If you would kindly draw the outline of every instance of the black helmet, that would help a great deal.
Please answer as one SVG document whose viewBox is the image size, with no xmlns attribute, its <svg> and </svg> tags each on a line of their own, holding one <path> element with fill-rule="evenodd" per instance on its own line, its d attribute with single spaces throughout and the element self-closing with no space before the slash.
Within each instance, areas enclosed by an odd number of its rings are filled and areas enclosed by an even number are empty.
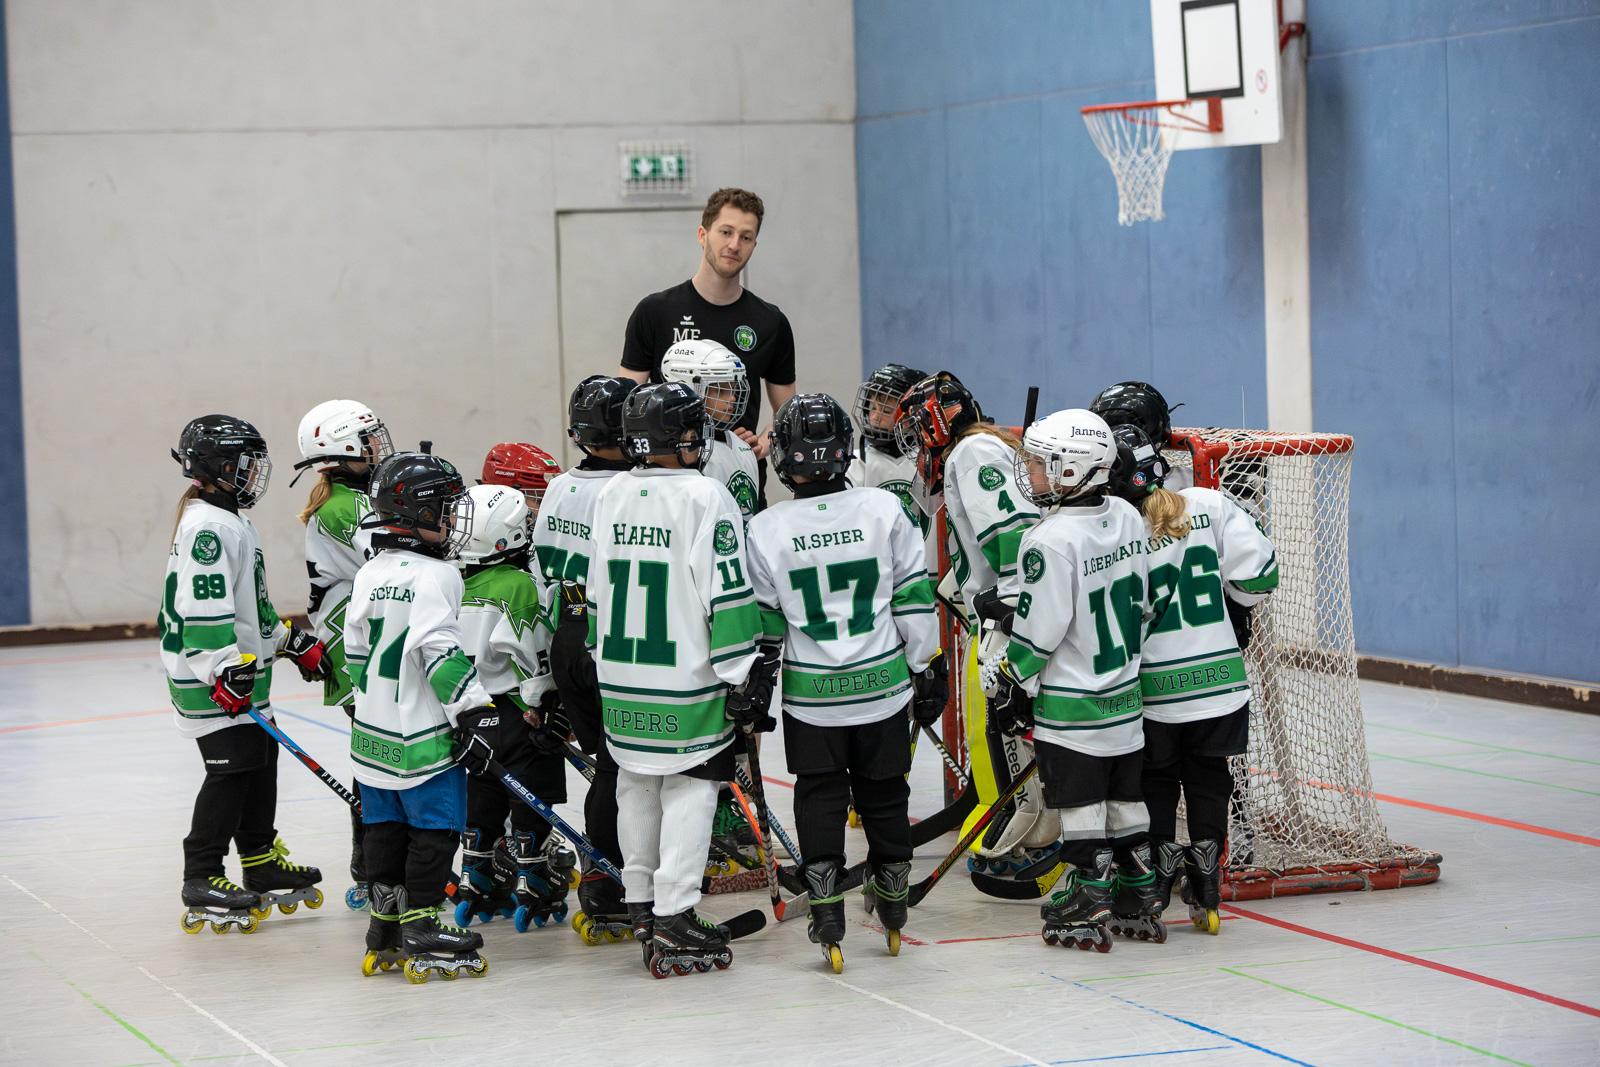
<svg viewBox="0 0 1600 1067">
<path fill-rule="evenodd" d="M 1117 458 L 1110 473 L 1108 487 L 1113 494 L 1137 506 L 1162 484 L 1171 467 L 1142 428 L 1129 422 L 1111 427 L 1117 447 Z"/>
<path fill-rule="evenodd" d="M 446 532 L 448 536 L 437 548 L 442 558 L 454 558 L 472 532 L 472 500 L 461 474 L 451 463 L 441 457 L 419 452 L 399 452 L 383 460 L 374 473 L 370 484 L 370 497 L 379 525 L 410 531 Z"/>
<path fill-rule="evenodd" d="M 892 362 L 871 373 L 857 390 L 853 412 L 861 436 L 881 451 L 897 456 L 905 454 L 895 433 L 894 424 L 899 402 L 908 389 L 927 376 L 925 372 Z M 883 425 L 886 417 L 889 425 Z"/>
<path fill-rule="evenodd" d="M 594 375 L 581 381 L 570 396 L 568 410 L 568 435 L 576 445 L 587 453 L 590 449 L 622 447 L 622 410 L 625 399 L 638 385 L 632 378 Z"/>
<path fill-rule="evenodd" d="M 212 414 L 191 420 L 181 432 L 178 448 L 171 450 L 172 457 L 179 462 L 186 477 L 214 485 L 220 490 L 231 494 L 239 508 L 250 508 L 268 489 L 272 465 L 264 438 L 251 423 L 233 416 Z"/>
<path fill-rule="evenodd" d="M 844 475 L 851 463 L 853 432 L 849 418 L 843 407 L 831 396 L 821 393 L 806 393 L 793 396 L 783 404 L 774 416 L 773 431 L 773 462 L 777 476 L 783 484 L 793 490 L 795 475 L 820 480 L 834 479 Z"/>
<path fill-rule="evenodd" d="M 1089 406 L 1089 410 L 1099 415 L 1111 426 L 1131 423 L 1139 427 L 1158 450 L 1168 446 L 1171 435 L 1170 408 L 1161 393 L 1153 385 L 1138 381 L 1124 381 L 1111 386 L 1100 392 Z"/>
<path fill-rule="evenodd" d="M 623 450 L 635 462 L 644 463 L 650 455 L 675 454 L 685 467 L 699 468 L 710 448 L 709 433 L 703 399 L 689 386 L 675 381 L 643 386 L 630 392 L 622 406 Z M 685 454 L 698 451 L 698 456 L 691 462 Z"/>
</svg>

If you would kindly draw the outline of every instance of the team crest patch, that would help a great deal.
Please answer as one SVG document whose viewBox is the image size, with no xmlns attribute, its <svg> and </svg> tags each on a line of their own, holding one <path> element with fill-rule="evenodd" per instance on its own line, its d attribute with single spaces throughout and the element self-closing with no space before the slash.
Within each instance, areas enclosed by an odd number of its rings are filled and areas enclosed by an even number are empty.
<svg viewBox="0 0 1600 1067">
<path fill-rule="evenodd" d="M 1029 584 L 1037 583 L 1043 575 L 1045 570 L 1045 559 L 1038 548 L 1030 548 L 1024 555 L 1022 561 L 1022 568 L 1025 580 Z"/>
<path fill-rule="evenodd" d="M 758 487 L 748 474 L 741 470 L 734 473 L 727 483 L 727 487 L 740 508 L 742 513 L 748 516 L 754 514 L 758 495 Z"/>
<path fill-rule="evenodd" d="M 998 468 L 991 465 L 985 465 L 980 468 L 978 475 L 979 484 L 983 489 L 992 491 L 1001 488 L 1004 483 L 1005 476 Z"/>
<path fill-rule="evenodd" d="M 732 524 L 727 518 L 718 521 L 714 528 L 713 539 L 713 548 L 720 555 L 730 555 L 736 551 L 738 546 L 737 537 Z"/>
<path fill-rule="evenodd" d="M 207 530 L 202 530 L 195 536 L 191 550 L 191 556 L 197 562 L 208 565 L 217 562 L 221 555 L 221 549 L 220 540 L 214 532 Z"/>
<path fill-rule="evenodd" d="M 757 336 L 754 330 L 748 326 L 740 325 L 734 332 L 735 345 L 743 352 L 748 352 L 756 345 Z"/>
</svg>

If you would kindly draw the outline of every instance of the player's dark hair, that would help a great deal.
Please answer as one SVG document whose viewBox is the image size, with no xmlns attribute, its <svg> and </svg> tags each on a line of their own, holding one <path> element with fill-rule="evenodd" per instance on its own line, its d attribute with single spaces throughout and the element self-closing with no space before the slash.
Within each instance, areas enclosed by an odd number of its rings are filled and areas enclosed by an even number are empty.
<svg viewBox="0 0 1600 1067">
<path fill-rule="evenodd" d="M 764 216 L 764 205 L 762 199 L 755 193 L 736 187 L 724 187 L 713 192 L 708 199 L 702 213 L 701 226 L 709 230 L 725 206 L 730 206 L 738 210 L 752 214 L 756 217 L 758 235 Z"/>
</svg>

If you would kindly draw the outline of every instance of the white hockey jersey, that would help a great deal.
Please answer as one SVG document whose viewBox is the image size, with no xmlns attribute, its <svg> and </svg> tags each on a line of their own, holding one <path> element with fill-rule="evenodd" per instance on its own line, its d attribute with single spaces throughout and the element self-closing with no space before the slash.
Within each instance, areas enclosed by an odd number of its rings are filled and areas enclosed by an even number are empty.
<svg viewBox="0 0 1600 1067">
<path fill-rule="evenodd" d="M 1243 659 L 1223 601 L 1225 595 L 1246 606 L 1260 602 L 1279 582 L 1274 547 L 1246 513 L 1222 493 L 1212 489 L 1189 488 L 1182 491 L 1191 523 L 1190 533 L 1182 539 L 1151 539 L 1148 584 L 1150 602 L 1165 605 L 1146 636 L 1139 674 L 1145 715 L 1157 721 L 1176 723 L 1217 717 L 1238 709 L 1251 698 Z"/>
<path fill-rule="evenodd" d="M 209 696 L 219 672 L 246 654 L 254 655 L 258 664 L 252 702 L 267 705 L 276 650 L 286 632 L 268 597 L 263 554 L 258 533 L 248 518 L 196 498 L 186 502 L 169 554 L 159 621 L 161 656 L 177 726 L 185 737 L 198 738 L 237 724 Z"/>
<path fill-rule="evenodd" d="M 923 671 L 939 647 L 938 622 L 919 532 L 891 492 L 864 487 L 775 503 L 749 523 L 748 563 L 766 637 L 783 641 L 782 698 L 784 710 L 801 721 L 820 726 L 844 726 L 876 722 L 902 712 L 911 699 L 910 673 Z"/>
<path fill-rule="evenodd" d="M 592 523 L 596 501 L 605 485 L 620 472 L 611 470 L 586 470 L 575 467 L 563 473 L 549 483 L 536 522 L 532 542 L 539 567 L 547 584 L 569 580 L 585 586 L 589 577 L 592 542 Z"/>
<path fill-rule="evenodd" d="M 758 462 L 750 445 L 729 430 L 717 431 L 716 437 L 701 467 L 701 473 L 718 481 L 728 489 L 746 522 L 756 513 L 759 499 L 759 471 Z"/>
<path fill-rule="evenodd" d="M 848 470 L 847 477 L 852 486 L 878 488 L 890 492 L 899 500 L 906 514 L 917 526 L 922 535 L 927 536 L 931 525 L 931 517 L 921 509 L 913 492 L 913 483 L 916 476 L 916 455 L 898 456 L 884 452 L 868 443 L 859 446 Z"/>
<path fill-rule="evenodd" d="M 595 659 L 609 750 L 620 766 L 638 774 L 666 775 L 695 767 L 732 742 L 732 726 L 724 712 L 727 688 L 743 682 L 755 660 L 760 621 L 745 559 L 743 518 L 724 486 L 694 470 L 643 468 L 617 474 L 601 492 L 592 517 L 595 537 L 588 584 L 590 647 Z"/>
<path fill-rule="evenodd" d="M 334 481 L 329 497 L 306 524 L 304 548 L 311 589 L 308 616 L 313 634 L 326 645 L 331 675 L 325 684 L 324 703 L 330 706 L 348 704 L 352 697 L 344 644 L 345 617 L 355 575 L 368 556 L 371 533 L 360 525 L 372 513 L 368 496 L 349 486 Z"/>
<path fill-rule="evenodd" d="M 1018 592 L 1017 569 L 1018 546 L 1025 530 L 1039 521 L 1039 510 L 1015 483 L 1014 452 L 1005 442 L 988 433 L 973 433 L 958 442 L 945 460 L 944 491 L 948 530 L 947 551 L 966 604 L 971 605 L 977 593 L 997 586 L 1002 597 L 1011 603 Z"/>
<path fill-rule="evenodd" d="M 1096 507 L 1055 509 L 1023 536 L 1020 548 L 1021 587 L 1012 637 L 1006 652 L 1011 672 L 1035 698 L 1035 739 L 1097 756 L 1115 756 L 1143 748 L 1139 670 L 1142 637 L 1147 619 L 1148 529 L 1138 509 L 1118 498 L 1108 498 Z"/>
<path fill-rule="evenodd" d="M 521 711 L 537 706 L 542 695 L 554 688 L 549 659 L 552 623 L 540 601 L 541 582 L 531 574 L 507 562 L 474 571 L 465 577 L 460 622 L 463 636 L 462 648 L 477 669 L 481 683 L 493 697 L 508 694 Z"/>
<path fill-rule="evenodd" d="M 452 732 L 461 712 L 490 704 L 490 698 L 462 647 L 463 636 L 458 618 L 463 596 L 463 578 L 452 564 L 408 550 L 392 548 L 378 552 L 357 574 L 347 615 L 346 646 L 355 693 L 355 716 L 350 737 L 354 777 L 364 785 L 397 790 L 417 786 L 450 767 L 455 756 Z"/>
</svg>

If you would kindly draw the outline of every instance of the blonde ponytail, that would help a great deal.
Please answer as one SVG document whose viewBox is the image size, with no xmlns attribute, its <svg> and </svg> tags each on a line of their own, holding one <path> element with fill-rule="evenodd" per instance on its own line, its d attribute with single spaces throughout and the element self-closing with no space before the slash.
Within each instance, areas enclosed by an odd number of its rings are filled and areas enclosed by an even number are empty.
<svg viewBox="0 0 1600 1067">
<path fill-rule="evenodd" d="M 1178 540 L 1187 536 L 1193 526 L 1187 515 L 1186 502 L 1182 496 L 1164 487 L 1156 487 L 1141 504 L 1141 510 L 1151 530 L 1152 537 Z"/>
<path fill-rule="evenodd" d="M 171 539 L 175 541 L 179 525 L 188 503 L 199 496 L 200 488 L 196 485 L 191 485 L 180 498 L 177 505 Z"/>
<path fill-rule="evenodd" d="M 298 516 L 299 521 L 304 525 L 308 524 L 310 520 L 332 495 L 332 483 L 328 473 L 324 471 L 319 474 L 316 482 L 312 485 L 307 503 Z"/>
</svg>

